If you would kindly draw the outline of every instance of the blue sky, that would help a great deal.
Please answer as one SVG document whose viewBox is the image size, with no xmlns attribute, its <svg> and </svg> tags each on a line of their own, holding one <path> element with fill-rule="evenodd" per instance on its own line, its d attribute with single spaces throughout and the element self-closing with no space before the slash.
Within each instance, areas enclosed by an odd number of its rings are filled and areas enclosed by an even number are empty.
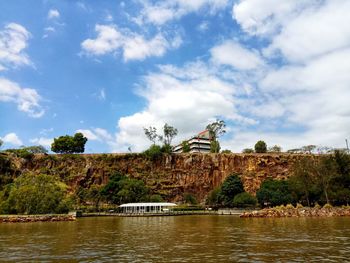
<svg viewBox="0 0 350 263">
<path fill-rule="evenodd" d="M 239 152 L 244 148 L 253 146 L 258 139 L 265 140 L 270 146 L 278 144 L 285 150 L 309 144 L 337 147 L 344 147 L 344 139 L 350 137 L 350 29 L 350 2 L 346 0 L 265 0 L 232 0 L 96 1 L 36 1 L 15 0 L 0 2 L 0 137 L 5 143 L 2 148 L 11 148 L 23 145 L 43 145 L 48 148 L 54 137 L 81 131 L 89 138 L 86 148 L 87 152 L 125 152 L 130 147 L 135 152 L 144 150 L 149 144 L 143 132 L 143 127 L 156 126 L 159 130 L 166 122 L 180 130 L 175 144 L 204 129 L 206 125 L 217 118 L 226 120 L 228 133 L 221 139 L 222 148 Z"/>
</svg>

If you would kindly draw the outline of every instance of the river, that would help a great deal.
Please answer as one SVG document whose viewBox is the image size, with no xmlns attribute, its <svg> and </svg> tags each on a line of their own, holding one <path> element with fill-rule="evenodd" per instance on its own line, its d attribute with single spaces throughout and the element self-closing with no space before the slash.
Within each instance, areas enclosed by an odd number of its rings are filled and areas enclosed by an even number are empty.
<svg viewBox="0 0 350 263">
<path fill-rule="evenodd" d="M 107 217 L 81 218 L 74 222 L 57 222 L 0 224 L 0 262 L 7 262 L 154 262 L 291 262 L 340 262 L 350 260 L 350 217 L 318 218 L 276 218 L 272 219 L 254 218 L 248 218 L 244 219 L 232 216 L 175 216 L 173 217 Z"/>
</svg>

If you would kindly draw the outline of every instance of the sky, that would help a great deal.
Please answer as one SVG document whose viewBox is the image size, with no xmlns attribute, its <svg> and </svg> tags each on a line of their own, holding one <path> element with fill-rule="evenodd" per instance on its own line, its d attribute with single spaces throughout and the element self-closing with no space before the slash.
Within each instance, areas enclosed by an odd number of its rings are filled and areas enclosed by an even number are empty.
<svg viewBox="0 0 350 263">
<path fill-rule="evenodd" d="M 279 145 L 285 150 L 311 144 L 333 147 L 345 147 L 345 139 L 350 137 L 350 0 L 165 0 L 161 1 L 143 0 L 118 1 L 114 0 L 85 1 L 59 0 L 13 0 L 0 2 L 0 139 L 4 142 L 3 149 L 40 144 L 49 149 L 54 137 L 81 132 L 88 138 L 85 152 L 140 152 L 151 145 L 144 134 L 144 127 L 155 126 L 159 132 L 165 123 L 178 129 L 178 135 L 174 140 L 175 144 L 204 130 L 207 124 L 219 119 L 227 122 L 226 134 L 220 138 L 221 148 L 239 152 L 246 148 L 252 148 L 257 140 L 264 140 L 268 146 Z"/>
</svg>

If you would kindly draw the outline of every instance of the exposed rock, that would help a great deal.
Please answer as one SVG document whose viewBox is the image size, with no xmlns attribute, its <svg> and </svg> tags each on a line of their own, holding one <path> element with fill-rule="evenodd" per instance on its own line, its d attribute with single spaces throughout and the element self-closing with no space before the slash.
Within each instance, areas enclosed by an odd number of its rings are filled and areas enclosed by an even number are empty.
<svg viewBox="0 0 350 263">
<path fill-rule="evenodd" d="M 350 216 L 350 207 L 334 207 L 332 208 L 289 208 L 291 209 L 283 208 L 270 208 L 259 210 L 249 212 L 245 212 L 239 217 L 247 218 L 256 217 L 260 218 L 279 217 L 321 217 L 344 216 Z"/>
<path fill-rule="evenodd" d="M 0 216 L 0 223 L 20 223 L 39 222 L 47 222 L 68 221 L 73 221 L 77 218 L 73 215 L 69 214 L 67 215 L 16 215 L 4 216 Z"/>
<path fill-rule="evenodd" d="M 285 179 L 291 175 L 291 167 L 295 161 L 305 155 L 277 154 L 179 154 L 165 155 L 157 160 L 151 161 L 141 154 L 107 154 L 63 155 L 37 155 L 30 160 L 11 157 L 12 163 L 13 175 L 17 176 L 25 172 L 41 173 L 57 175 L 69 185 L 72 192 L 79 186 L 87 188 L 94 184 L 98 185 L 107 183 L 110 175 L 117 171 L 124 173 L 131 177 L 143 179 L 153 192 L 161 195 L 169 201 L 178 201 L 182 199 L 184 192 L 192 193 L 199 201 L 203 201 L 211 190 L 220 185 L 231 173 L 239 173 L 246 191 L 253 194 L 259 189 L 261 182 L 268 178 Z"/>
</svg>

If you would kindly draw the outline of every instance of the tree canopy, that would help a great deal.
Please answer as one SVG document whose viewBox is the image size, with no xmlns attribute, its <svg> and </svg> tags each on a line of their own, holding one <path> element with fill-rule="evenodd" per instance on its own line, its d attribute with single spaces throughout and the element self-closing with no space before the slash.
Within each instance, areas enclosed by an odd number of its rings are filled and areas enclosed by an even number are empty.
<svg viewBox="0 0 350 263">
<path fill-rule="evenodd" d="M 259 140 L 255 145 L 255 152 L 258 153 L 266 153 L 267 151 L 267 146 L 265 142 L 261 140 Z"/>
<path fill-rule="evenodd" d="M 73 136 L 69 136 L 69 135 L 59 137 L 54 139 L 54 141 L 51 146 L 51 150 L 54 152 L 59 153 L 83 153 L 85 150 L 85 145 L 88 139 L 81 133 L 77 133 Z"/>
</svg>

